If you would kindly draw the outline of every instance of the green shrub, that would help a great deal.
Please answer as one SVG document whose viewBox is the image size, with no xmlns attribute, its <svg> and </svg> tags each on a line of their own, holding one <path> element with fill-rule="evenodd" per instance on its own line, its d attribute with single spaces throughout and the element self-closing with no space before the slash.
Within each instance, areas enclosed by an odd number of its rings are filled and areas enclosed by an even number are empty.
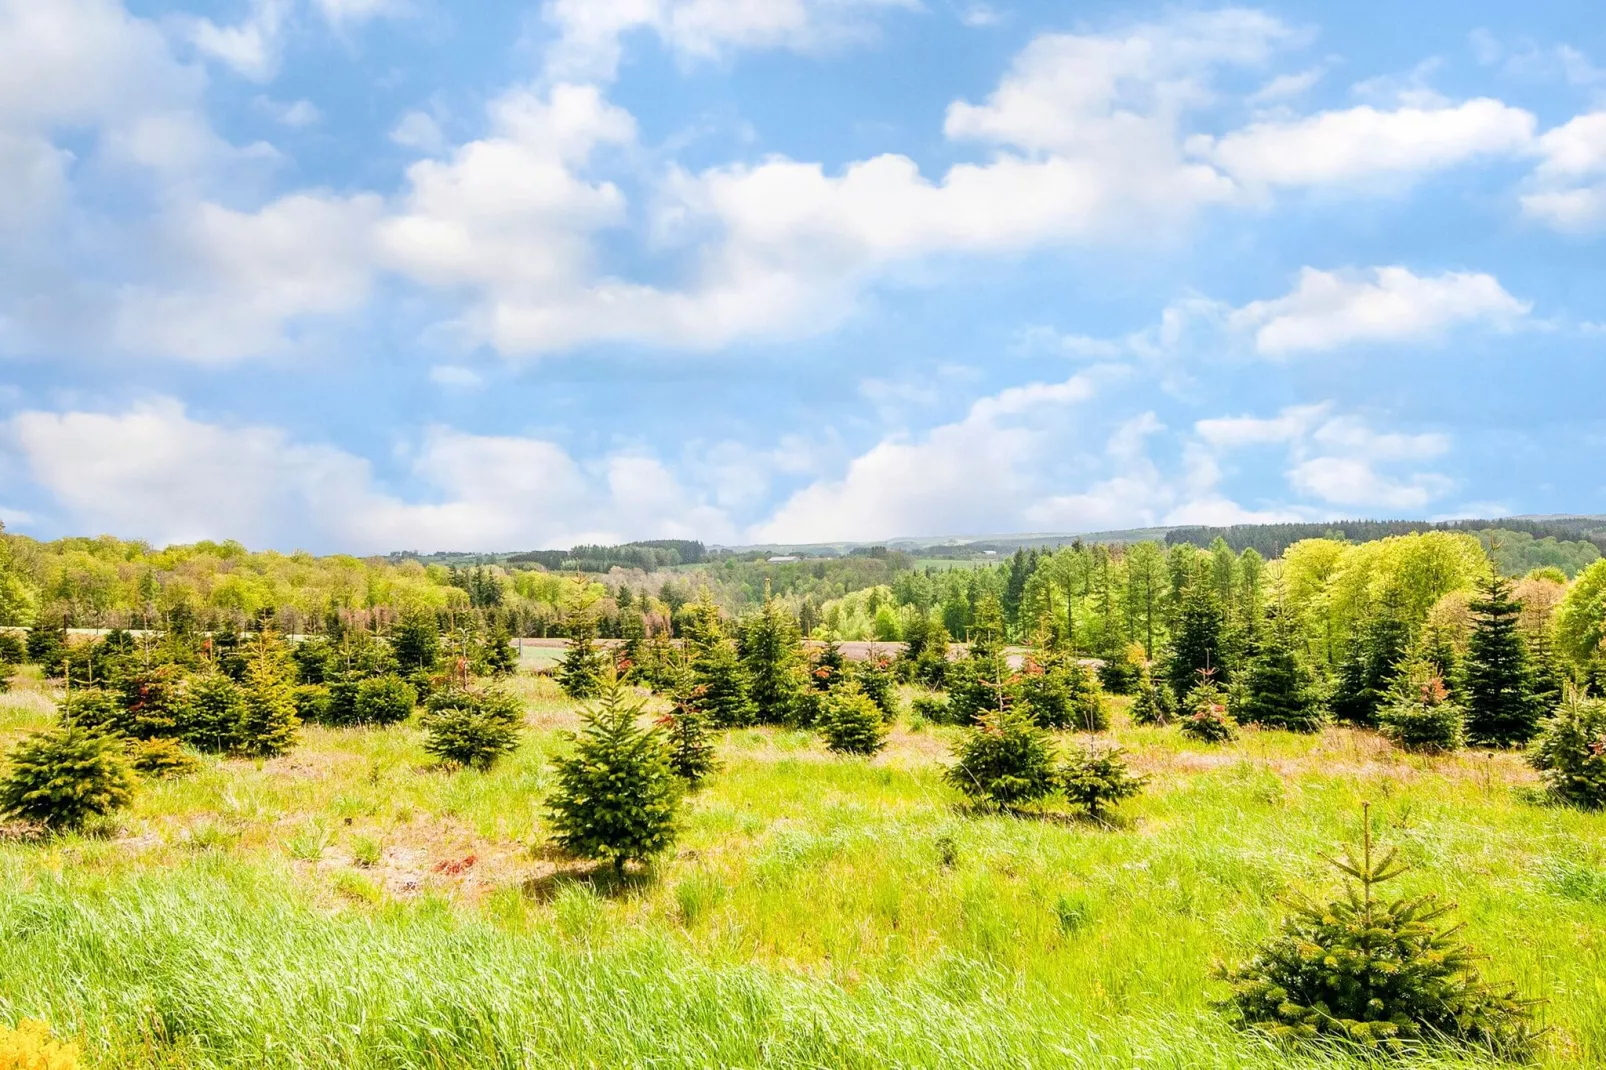
<svg viewBox="0 0 1606 1070">
<path fill-rule="evenodd" d="M 69 724 L 47 729 L 27 737 L 9 753 L 9 768 L 0 782 L 0 813 L 51 828 L 74 829 L 82 826 L 88 817 L 110 813 L 131 803 L 136 780 L 119 737 Z"/>
<path fill-rule="evenodd" d="M 1521 1053 L 1529 1038 L 1528 1009 L 1510 989 L 1493 986 L 1479 976 L 1474 952 L 1455 938 L 1460 926 L 1440 926 L 1454 904 L 1439 907 L 1432 896 L 1404 896 L 1386 901 L 1375 897 L 1374 888 L 1408 870 L 1392 850 L 1374 860 L 1368 823 L 1360 858 L 1347 848 L 1345 861 L 1333 863 L 1351 880 L 1343 896 L 1323 904 L 1296 897 L 1280 932 L 1248 963 L 1220 974 L 1232 986 L 1228 1004 L 1241 1023 L 1284 1040 L 1338 1039 L 1385 1052 L 1405 1052 L 1424 1042 L 1446 1039 L 1482 1046 L 1502 1055 Z"/>
<path fill-rule="evenodd" d="M 323 684 L 300 684 L 294 690 L 293 698 L 297 715 L 303 723 L 320 724 L 329 724 L 332 699 L 329 687 Z"/>
<path fill-rule="evenodd" d="M 953 711 L 947 696 L 939 692 L 916 694 L 911 700 L 911 712 L 913 717 L 922 718 L 929 722 L 937 724 L 952 724 Z"/>
<path fill-rule="evenodd" d="M 583 726 L 572 753 L 555 760 L 558 785 L 548 803 L 555 844 L 574 856 L 608 860 L 621 872 L 627 862 L 648 860 L 668 848 L 676 837 L 680 802 L 679 781 L 672 769 L 667 746 L 657 729 L 642 729 L 637 723 L 645 704 L 627 702 L 624 686 L 611 680 L 597 705 L 581 712 Z"/>
<path fill-rule="evenodd" d="M 394 724 L 406 720 L 412 713 L 417 701 L 417 695 L 413 687 L 397 675 L 387 674 L 362 680 L 357 687 L 354 705 L 356 723 L 384 725 Z"/>
<path fill-rule="evenodd" d="M 1588 699 L 1575 689 L 1570 689 L 1556 712 L 1542 724 L 1540 733 L 1529 753 L 1530 764 L 1540 772 L 1550 792 L 1557 798 L 1571 804 L 1591 808 L 1606 807 L 1606 702 Z"/>
<path fill-rule="evenodd" d="M 839 687 L 827 695 L 818 725 L 829 749 L 839 753 L 866 755 L 874 754 L 886 744 L 887 728 L 883 711 L 854 681 Z"/>
<path fill-rule="evenodd" d="M 190 775 L 199 769 L 199 760 L 183 748 L 177 740 L 166 738 L 131 741 L 126 745 L 132 768 L 142 777 L 149 779 L 172 779 Z"/>
<path fill-rule="evenodd" d="M 1120 748 L 1078 747 L 1060 770 L 1060 783 L 1068 802 L 1084 807 L 1091 817 L 1099 818 L 1105 807 L 1139 794 L 1147 783 L 1146 778 L 1132 775 Z"/>
<path fill-rule="evenodd" d="M 949 783 L 975 799 L 1008 809 L 1038 801 L 1052 794 L 1058 786 L 1052 738 L 1023 714 L 1008 711 L 983 715 L 976 727 L 967 731 L 955 749 L 956 763 L 944 774 Z"/>
<path fill-rule="evenodd" d="M 1196 686 L 1187 697 L 1185 714 L 1180 718 L 1179 725 L 1184 735 L 1201 742 L 1210 743 L 1230 742 L 1238 737 L 1237 724 L 1227 711 L 1226 696 L 1218 686 L 1208 681 Z"/>
<path fill-rule="evenodd" d="M 1465 717 L 1461 707 L 1450 700 L 1442 680 L 1435 675 L 1405 672 L 1397 684 L 1395 697 L 1377 712 L 1381 733 L 1405 750 L 1432 753 L 1456 750 L 1463 744 Z"/>
<path fill-rule="evenodd" d="M 501 691 L 473 692 L 451 688 L 431 696 L 423 721 L 425 732 L 424 750 L 441 762 L 484 770 L 489 769 L 500 756 L 517 749 L 523 724 L 522 706 L 513 696 Z"/>
</svg>

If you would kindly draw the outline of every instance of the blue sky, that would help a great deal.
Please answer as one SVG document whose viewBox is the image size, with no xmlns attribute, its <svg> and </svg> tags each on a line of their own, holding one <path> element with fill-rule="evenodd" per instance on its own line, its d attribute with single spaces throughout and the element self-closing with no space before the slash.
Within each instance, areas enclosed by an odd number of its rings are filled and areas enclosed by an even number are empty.
<svg viewBox="0 0 1606 1070">
<path fill-rule="evenodd" d="M 1601 511 L 1606 294 L 1606 24 L 1592 2 L 1297 2 L 1254 7 L 944 0 L 584 0 L 456 5 L 434 0 L 234 0 L 176 5 L 139 0 L 0 0 L 0 509 L 8 529 L 46 536 L 107 532 L 161 542 L 227 537 L 288 550 L 515 549 L 653 537 L 799 542 L 1286 519 Z"/>
</svg>

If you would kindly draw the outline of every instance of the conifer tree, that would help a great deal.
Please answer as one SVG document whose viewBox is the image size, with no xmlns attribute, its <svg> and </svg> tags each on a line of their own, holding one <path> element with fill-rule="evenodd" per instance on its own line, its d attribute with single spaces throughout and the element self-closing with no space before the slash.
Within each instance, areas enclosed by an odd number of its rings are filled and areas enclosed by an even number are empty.
<svg viewBox="0 0 1606 1070">
<path fill-rule="evenodd" d="M 1525 643 L 1519 629 L 1520 606 L 1511 595 L 1511 582 L 1492 570 L 1479 598 L 1472 601 L 1473 622 L 1464 669 L 1468 741 L 1476 745 L 1505 746 L 1525 744 L 1537 733 L 1540 709 L 1533 693 L 1533 682 Z"/>
<path fill-rule="evenodd" d="M 806 664 L 797 623 L 785 606 L 772 596 L 767 595 L 761 611 L 747 621 L 741 636 L 741 657 L 749 682 L 749 692 L 759 724 L 790 724 L 796 719 L 796 707 L 806 686 Z"/>
<path fill-rule="evenodd" d="M 1417 661 L 1404 666 L 1393 688 L 1394 698 L 1379 711 L 1378 722 L 1384 735 L 1406 750 L 1434 753 L 1456 750 L 1463 744 L 1465 716 L 1463 709 L 1454 701 L 1432 665 L 1425 661 Z"/>
<path fill-rule="evenodd" d="M 1368 809 L 1361 854 L 1346 848 L 1346 859 L 1332 862 L 1351 882 L 1343 896 L 1322 904 L 1300 897 L 1289 900 L 1293 912 L 1277 935 L 1247 964 L 1220 972 L 1232 989 L 1227 1004 L 1241 1023 L 1282 1040 L 1305 1042 L 1334 1037 L 1387 1053 L 1406 1053 L 1426 1042 L 1449 1040 L 1481 1046 L 1500 1056 L 1519 1055 L 1531 1041 L 1528 1006 L 1509 988 L 1495 986 L 1481 977 L 1475 952 L 1457 939 L 1460 926 L 1442 926 L 1453 905 L 1439 906 L 1433 896 L 1403 896 L 1389 901 L 1377 897 L 1376 888 L 1408 870 L 1392 849 L 1374 858 Z"/>
<path fill-rule="evenodd" d="M 887 726 L 883 712 L 854 680 L 833 689 L 825 698 L 817 725 L 830 750 L 842 753 L 864 755 L 874 754 L 885 745 Z"/>
<path fill-rule="evenodd" d="M 424 749 L 441 762 L 482 770 L 488 770 L 498 758 L 517 749 L 523 724 L 523 707 L 517 698 L 501 690 L 475 692 L 452 687 L 429 696 L 422 722 L 426 734 Z"/>
<path fill-rule="evenodd" d="M 69 722 L 28 736 L 9 753 L 7 773 L 0 780 L 0 814 L 57 829 L 79 829 L 89 817 L 106 814 L 130 804 L 136 780 L 124 751 L 124 741 L 114 736 L 78 726 Z"/>
<path fill-rule="evenodd" d="M 1192 738 L 1207 743 L 1230 742 L 1238 737 L 1237 723 L 1229 712 L 1227 695 L 1207 671 L 1199 674 L 1199 681 L 1186 697 L 1179 723 L 1182 732 Z"/>
<path fill-rule="evenodd" d="M 298 737 L 300 722 L 296 710 L 288 659 L 284 654 L 282 641 L 270 630 L 265 629 L 252 641 L 243 689 L 240 719 L 235 743 L 241 752 L 257 757 L 273 757 L 284 753 L 293 747 Z"/>
<path fill-rule="evenodd" d="M 1528 652 L 1531 671 L 1532 692 L 1541 718 L 1548 716 L 1556 710 L 1563 700 L 1567 684 L 1567 678 L 1554 645 L 1549 626 L 1542 626 L 1528 638 Z"/>
<path fill-rule="evenodd" d="M 672 709 L 657 720 L 657 724 L 663 730 L 671 768 L 694 791 L 704 780 L 718 769 L 714 743 L 709 732 L 706 716 L 688 693 L 677 697 Z"/>
<path fill-rule="evenodd" d="M 516 672 L 518 664 L 518 656 L 505 620 L 499 616 L 486 637 L 483 658 L 488 674 L 495 677 L 508 677 Z"/>
<path fill-rule="evenodd" d="M 1085 809 L 1090 817 L 1098 820 L 1106 807 L 1139 794 L 1147 782 L 1146 778 L 1132 775 L 1120 748 L 1100 747 L 1091 744 L 1077 749 L 1060 770 L 1060 783 L 1068 801 Z"/>
<path fill-rule="evenodd" d="M 1375 726 L 1378 710 L 1390 699 L 1390 689 L 1406 656 L 1408 647 L 1408 629 L 1397 592 L 1390 591 L 1378 611 L 1369 618 L 1351 643 L 1349 651 L 1340 667 L 1338 679 L 1331 701 L 1331 710 L 1337 720 L 1360 726 Z"/>
<path fill-rule="evenodd" d="M 554 675 L 565 693 L 572 698 L 583 700 L 595 698 L 602 693 L 609 658 L 595 645 L 596 623 L 589 613 L 576 614 L 571 622 L 568 647 Z"/>
<path fill-rule="evenodd" d="M 440 632 L 434 613 L 419 607 L 405 612 L 398 622 L 392 637 L 392 648 L 400 671 L 404 674 L 435 671 L 441 655 Z M 316 679 L 305 682 L 321 682 Z"/>
<path fill-rule="evenodd" d="M 636 724 L 645 704 L 628 702 L 623 685 L 609 680 L 598 703 L 582 712 L 582 727 L 571 754 L 556 759 L 557 787 L 548 802 L 555 843 L 574 856 L 610 861 L 621 875 L 627 862 L 648 860 L 667 849 L 676 838 L 680 793 L 667 746 L 656 728 L 644 730 Z"/>
<path fill-rule="evenodd" d="M 856 663 L 851 674 L 851 679 L 876 706 L 887 721 L 894 721 L 899 713 L 896 679 L 889 659 L 872 650 L 870 656 L 863 661 Z"/>
<path fill-rule="evenodd" d="M 1293 633 L 1280 614 L 1274 614 L 1272 626 L 1264 637 L 1258 652 L 1238 681 L 1232 713 L 1239 723 L 1300 732 L 1316 732 L 1322 728 L 1324 711 L 1311 674 L 1295 655 Z"/>
<path fill-rule="evenodd" d="M 1570 686 L 1556 713 L 1546 720 L 1529 756 L 1529 762 L 1541 775 L 1553 796 L 1568 804 L 1594 809 L 1606 808 L 1606 701 L 1588 698 L 1576 688 Z"/>
<path fill-rule="evenodd" d="M 758 710 L 751 697 L 749 677 L 732 641 L 719 635 L 698 646 L 691 665 L 691 679 L 694 690 L 694 700 L 714 728 L 746 727 L 756 722 Z"/>
<path fill-rule="evenodd" d="M 1201 671 L 1210 670 L 1219 682 L 1226 682 L 1228 669 L 1223 663 L 1223 635 L 1226 625 L 1225 614 L 1216 589 L 1207 575 L 1196 574 L 1189 582 L 1183 596 L 1173 639 L 1167 675 L 1176 694 L 1186 694 L 1193 686 Z"/>
<path fill-rule="evenodd" d="M 178 729 L 183 740 L 200 749 L 217 753 L 229 751 L 235 747 L 242 719 L 244 698 L 240 686 L 219 670 L 201 674 L 193 679 L 187 693 Z"/>
<path fill-rule="evenodd" d="M 945 780 L 972 798 L 1006 809 L 1011 809 L 1040 800 L 1052 794 L 1059 785 L 1052 738 L 1020 712 L 1007 711 L 983 713 L 977 725 L 966 732 L 955 748 L 956 763 L 946 771 Z"/>
<path fill-rule="evenodd" d="M 1146 668 L 1140 681 L 1131 709 L 1132 720 L 1136 725 L 1153 726 L 1168 724 L 1177 717 L 1176 701 L 1167 682 L 1153 680 Z"/>
</svg>

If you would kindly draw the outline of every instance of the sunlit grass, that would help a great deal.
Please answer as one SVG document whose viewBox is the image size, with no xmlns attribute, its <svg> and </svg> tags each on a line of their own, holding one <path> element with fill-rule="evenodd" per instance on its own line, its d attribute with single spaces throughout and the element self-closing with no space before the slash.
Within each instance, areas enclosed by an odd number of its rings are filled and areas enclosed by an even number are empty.
<svg viewBox="0 0 1606 1070">
<path fill-rule="evenodd" d="M 0 1020 L 43 1016 L 106 1066 L 478 1067 L 611 1066 L 1336 1066 L 1341 1056 L 1299 1061 L 1228 1030 L 1212 1007 L 1211 967 L 1270 931 L 1281 892 L 1333 883 L 1321 856 L 1356 833 L 1360 801 L 1370 800 L 1383 832 L 1417 867 L 1401 884 L 1456 899 L 1491 972 L 1543 1000 L 1543 1067 L 1601 1065 L 1606 1051 L 1606 817 L 1537 804 L 1531 775 L 1515 755 L 1402 756 L 1368 734 L 1335 729 L 1317 738 L 1254 732 L 1224 748 L 1186 744 L 1174 729 L 1117 728 L 1113 734 L 1151 781 L 1148 793 L 1122 806 L 1109 827 L 1063 817 L 1008 817 L 970 812 L 940 777 L 954 728 L 898 729 L 873 760 L 834 758 L 808 733 L 763 728 L 730 733 L 721 746 L 722 771 L 690 800 L 676 853 L 622 888 L 548 851 L 542 801 L 575 711 L 546 680 L 520 679 L 531 727 L 519 751 L 488 773 L 439 770 L 425 756 L 416 724 L 384 730 L 308 730 L 297 752 L 265 763 L 209 758 L 194 778 L 145 786 L 134 809 L 109 826 L 47 842 L 0 842 Z M 0 702 L 0 741 L 47 721 L 50 706 L 27 680 Z"/>
</svg>

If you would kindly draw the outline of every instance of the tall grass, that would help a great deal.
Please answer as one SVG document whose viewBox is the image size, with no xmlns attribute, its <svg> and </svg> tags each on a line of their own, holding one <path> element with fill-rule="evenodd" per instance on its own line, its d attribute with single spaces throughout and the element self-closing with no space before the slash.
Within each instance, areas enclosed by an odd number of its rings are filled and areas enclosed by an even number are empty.
<svg viewBox="0 0 1606 1070">
<path fill-rule="evenodd" d="M 1544 1002 L 1542 1067 L 1606 1065 L 1606 824 L 1606 816 L 1538 805 L 1516 756 L 1401 757 L 1369 735 L 1336 730 L 1316 739 L 1256 732 L 1234 747 L 1186 746 L 1173 729 L 1117 731 L 1153 784 L 1147 795 L 1121 807 L 1117 825 L 974 814 L 940 780 L 949 730 L 899 731 L 875 760 L 833 758 L 803 732 L 733 732 L 722 745 L 723 772 L 691 800 L 680 848 L 647 878 L 617 888 L 547 856 L 540 803 L 571 709 L 540 684 L 529 694 L 533 727 L 519 752 L 487 774 L 431 769 L 415 729 L 311 731 L 295 755 L 265 763 L 210 760 L 197 778 L 150 786 L 120 824 L 44 843 L 0 842 L 0 1021 L 44 1016 L 104 1067 L 1355 1067 L 1352 1054 L 1292 1055 L 1228 1029 L 1212 1006 L 1211 965 L 1241 954 L 1276 923 L 1279 893 L 1334 883 L 1320 856 L 1355 833 L 1362 798 L 1417 868 L 1401 884 L 1459 900 L 1470 940 L 1489 954 L 1488 971 Z M 1417 1065 L 1480 1065 L 1440 1053 Z M 0 737 L 33 718 L 21 710 Z"/>
</svg>

